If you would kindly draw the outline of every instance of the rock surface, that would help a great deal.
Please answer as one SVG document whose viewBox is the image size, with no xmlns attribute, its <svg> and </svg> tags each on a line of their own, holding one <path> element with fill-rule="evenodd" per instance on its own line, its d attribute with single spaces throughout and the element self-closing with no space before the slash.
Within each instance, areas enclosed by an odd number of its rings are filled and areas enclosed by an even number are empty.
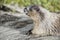
<svg viewBox="0 0 60 40">
<path fill-rule="evenodd" d="M 5 13 L 7 12 L 3 12 L 1 13 L 0 14 L 0 40 L 60 40 L 60 36 L 51 36 L 39 37 L 36 38 L 26 35 L 27 32 L 33 28 L 33 23 L 32 19 L 31 19 L 25 15 L 22 14 L 22 17 L 20 13 L 19 16 L 20 14 L 19 18 L 18 16 L 11 15 L 6 13 L 10 13 L 9 12 Z"/>
</svg>

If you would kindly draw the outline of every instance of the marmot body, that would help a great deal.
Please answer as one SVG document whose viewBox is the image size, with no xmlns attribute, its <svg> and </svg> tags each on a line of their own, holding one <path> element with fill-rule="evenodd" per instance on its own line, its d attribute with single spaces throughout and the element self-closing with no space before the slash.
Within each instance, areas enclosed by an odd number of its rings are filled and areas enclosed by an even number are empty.
<svg viewBox="0 0 60 40">
<path fill-rule="evenodd" d="M 40 36 L 51 35 L 60 35 L 60 15 L 55 13 L 52 13 L 47 10 L 44 8 L 40 6 L 32 5 L 34 6 L 31 6 L 28 8 L 29 7 L 25 8 L 25 12 L 27 12 L 27 15 L 32 18 L 32 19 L 34 22 L 34 27 L 32 31 L 32 34 L 35 34 Z"/>
</svg>

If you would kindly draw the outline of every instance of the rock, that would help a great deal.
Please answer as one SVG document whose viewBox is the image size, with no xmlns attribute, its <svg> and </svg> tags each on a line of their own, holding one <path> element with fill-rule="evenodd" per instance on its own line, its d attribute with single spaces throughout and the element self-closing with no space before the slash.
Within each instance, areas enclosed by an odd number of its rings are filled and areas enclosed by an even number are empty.
<svg viewBox="0 0 60 40">
<path fill-rule="evenodd" d="M 18 17 L 17 16 L 9 15 L 9 14 L 3 14 L 1 13 L 0 15 L 0 40 L 60 40 L 60 36 L 45 36 L 45 37 L 33 37 L 26 34 L 29 30 L 33 29 L 33 22 L 32 19 L 23 15 Z M 2 15 L 1 15 L 2 14 Z M 20 14 L 19 15 L 20 15 Z"/>
<path fill-rule="evenodd" d="M 22 34 L 20 34 L 20 31 L 17 30 L 11 29 L 10 28 L 4 27 L 3 26 L 0 26 L 0 40 L 17 40 L 17 39 L 21 39 L 24 40 L 25 38 L 28 38 L 27 35 L 22 35 Z M 24 39 L 23 39 L 24 38 Z"/>
<path fill-rule="evenodd" d="M 7 11 L 13 11 L 11 9 L 3 5 L 1 5 L 0 8 L 0 10 Z"/>
</svg>

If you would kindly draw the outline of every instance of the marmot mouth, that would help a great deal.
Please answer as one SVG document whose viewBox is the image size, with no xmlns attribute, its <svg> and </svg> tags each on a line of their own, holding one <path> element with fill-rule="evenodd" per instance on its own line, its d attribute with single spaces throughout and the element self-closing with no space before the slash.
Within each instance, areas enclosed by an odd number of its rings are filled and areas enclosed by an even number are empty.
<svg viewBox="0 0 60 40">
<path fill-rule="evenodd" d="M 31 16 L 27 13 L 26 14 L 27 16 Z"/>
</svg>

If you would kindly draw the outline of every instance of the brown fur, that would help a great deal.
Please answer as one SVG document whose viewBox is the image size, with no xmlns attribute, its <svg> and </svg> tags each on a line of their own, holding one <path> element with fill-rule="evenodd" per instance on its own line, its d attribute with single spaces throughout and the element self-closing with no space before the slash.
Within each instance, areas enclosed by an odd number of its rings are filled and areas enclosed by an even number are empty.
<svg viewBox="0 0 60 40">
<path fill-rule="evenodd" d="M 41 7 L 38 6 L 40 10 L 38 11 L 37 12 L 34 8 L 33 10 L 34 6 L 32 9 L 32 11 L 28 10 L 28 14 L 26 14 L 30 16 L 28 17 L 31 17 L 34 22 L 34 27 L 32 31 L 32 34 L 35 34 L 39 36 L 52 35 L 60 35 L 60 15 L 55 13 L 52 13 L 47 10 L 44 8 L 40 6 Z"/>
</svg>

